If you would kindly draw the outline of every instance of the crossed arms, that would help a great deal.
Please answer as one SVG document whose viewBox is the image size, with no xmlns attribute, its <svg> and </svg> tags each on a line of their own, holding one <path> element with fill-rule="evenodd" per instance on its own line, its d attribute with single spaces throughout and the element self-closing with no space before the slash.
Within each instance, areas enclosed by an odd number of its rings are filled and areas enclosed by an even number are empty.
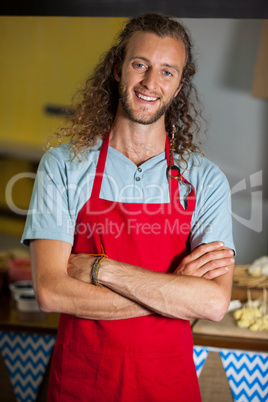
<svg viewBox="0 0 268 402">
<path fill-rule="evenodd" d="M 223 243 L 217 242 L 201 245 L 186 257 L 182 261 L 173 274 L 159 273 L 106 258 L 102 261 L 98 279 L 103 286 L 99 287 L 92 284 L 90 278 L 91 269 L 95 258 L 86 254 L 71 255 L 72 245 L 66 242 L 54 240 L 37 239 L 31 241 L 30 247 L 33 281 L 36 296 L 40 309 L 47 312 L 56 312 L 65 313 L 89 319 L 109 320 L 131 318 L 156 313 L 166 317 L 186 319 L 201 318 L 217 321 L 221 320 L 228 308 L 231 294 L 234 266 L 233 250 L 224 248 Z"/>
</svg>

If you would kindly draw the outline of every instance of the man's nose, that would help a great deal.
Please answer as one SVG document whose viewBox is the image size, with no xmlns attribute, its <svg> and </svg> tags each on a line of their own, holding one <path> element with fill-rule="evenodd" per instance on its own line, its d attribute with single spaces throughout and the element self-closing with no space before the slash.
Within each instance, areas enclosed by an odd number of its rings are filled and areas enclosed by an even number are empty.
<svg viewBox="0 0 268 402">
<path fill-rule="evenodd" d="M 152 69 L 148 69 L 145 73 L 145 74 L 142 81 L 143 86 L 150 90 L 153 90 L 157 88 L 158 77 L 158 73 Z"/>
</svg>

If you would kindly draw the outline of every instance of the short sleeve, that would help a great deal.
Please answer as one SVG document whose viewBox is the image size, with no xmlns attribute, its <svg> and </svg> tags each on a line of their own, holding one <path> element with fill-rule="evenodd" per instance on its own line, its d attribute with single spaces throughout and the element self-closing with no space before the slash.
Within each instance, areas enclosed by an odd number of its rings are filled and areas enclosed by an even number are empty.
<svg viewBox="0 0 268 402">
<path fill-rule="evenodd" d="M 68 185 L 65 170 L 65 162 L 57 158 L 49 151 L 43 155 L 40 162 L 35 180 L 34 186 L 29 208 L 25 226 L 21 241 L 24 244 L 29 245 L 30 240 L 35 239 L 49 239 L 66 241 L 73 244 L 74 218 L 70 210 L 68 200 Z"/>
<path fill-rule="evenodd" d="M 226 247 L 233 249 L 235 253 L 235 246 L 233 240 L 230 189 L 227 179 L 221 170 L 215 164 L 210 164 L 209 169 L 202 173 L 205 175 L 198 182 L 196 190 L 196 208 L 194 212 L 192 220 L 191 243 L 191 248 L 192 250 L 203 243 L 208 243 L 216 241 L 223 241 Z"/>
</svg>

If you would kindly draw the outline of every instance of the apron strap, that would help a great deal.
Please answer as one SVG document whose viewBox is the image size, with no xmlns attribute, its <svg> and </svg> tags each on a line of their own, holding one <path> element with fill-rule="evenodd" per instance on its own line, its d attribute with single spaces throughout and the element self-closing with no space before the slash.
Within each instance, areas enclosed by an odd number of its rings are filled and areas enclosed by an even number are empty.
<svg viewBox="0 0 268 402">
<path fill-rule="evenodd" d="M 193 185 L 187 180 L 182 176 L 182 179 L 184 183 L 187 183 L 190 188 L 189 194 L 187 196 L 187 206 L 186 208 L 187 212 L 193 212 L 195 207 L 196 202 L 196 198 L 195 189 Z"/>
<path fill-rule="evenodd" d="M 179 198 L 179 190 L 178 181 L 177 179 L 169 178 L 168 177 L 169 182 L 170 198 L 170 202 L 173 204 L 175 201 L 175 196 L 178 200 Z M 167 168 L 169 167 L 169 160 L 170 148 L 170 144 L 169 139 L 167 134 L 166 139 L 166 154 Z M 176 169 L 178 170 L 172 169 L 172 171 L 176 177 L 178 174 L 179 176 L 179 168 Z M 173 153 L 171 155 L 171 165 L 174 166 L 174 162 Z M 168 174 L 168 170 L 167 169 L 167 174 Z"/>
<path fill-rule="evenodd" d="M 110 132 L 108 132 L 104 139 L 101 147 L 99 156 L 92 190 L 92 194 L 91 196 L 95 198 L 99 198 L 102 182 L 105 166 L 108 150 L 109 144 Z M 173 205 L 177 199 L 180 203 L 180 198 L 178 181 L 177 179 L 169 178 L 170 201 Z M 182 178 L 184 182 L 185 182 L 192 188 L 187 198 L 187 211 L 193 211 L 195 204 L 195 192 L 194 188 L 191 183 L 189 183 L 186 179 Z M 168 136 L 166 136 L 166 156 L 167 166 L 168 168 L 169 160 L 170 145 L 169 141 Z M 178 170 L 172 170 L 175 176 L 179 174 L 179 167 Z M 171 158 L 171 162 L 174 167 L 174 159 L 172 153 Z"/>
<path fill-rule="evenodd" d="M 92 195 L 91 196 L 95 198 L 99 198 L 102 182 L 105 166 L 107 155 L 109 143 L 110 132 L 107 134 L 104 139 L 101 147 L 99 156 L 96 170 L 96 174 L 94 180 L 92 191 Z"/>
<path fill-rule="evenodd" d="M 170 197 L 170 201 L 174 206 L 175 202 L 176 202 L 180 204 L 180 200 L 179 185 L 178 179 L 172 178 L 170 177 L 168 178 L 169 182 Z M 191 212 L 194 210 L 195 206 L 195 190 L 192 184 L 182 176 L 181 175 L 181 180 L 189 186 L 190 190 L 187 196 L 187 206 L 186 208 L 187 212 Z M 180 170 L 174 163 L 173 152 L 171 155 L 171 164 L 173 168 L 172 171 L 172 175 L 177 176 L 180 174 Z M 166 157 L 168 168 L 169 166 L 169 159 L 170 145 L 169 140 L 167 135 L 166 142 Z"/>
</svg>

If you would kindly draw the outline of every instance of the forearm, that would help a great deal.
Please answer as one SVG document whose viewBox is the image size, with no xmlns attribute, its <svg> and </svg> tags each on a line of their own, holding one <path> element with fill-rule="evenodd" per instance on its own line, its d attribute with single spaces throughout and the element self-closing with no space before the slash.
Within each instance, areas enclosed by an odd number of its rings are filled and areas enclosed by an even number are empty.
<svg viewBox="0 0 268 402">
<path fill-rule="evenodd" d="M 111 320 L 131 318 L 141 316 L 152 314 L 148 309 L 118 294 L 107 288 L 95 286 L 91 284 L 80 281 L 69 276 L 66 269 L 71 249 L 71 246 L 64 242 L 47 240 L 37 240 L 32 242 L 30 247 L 31 253 L 31 261 L 34 287 L 36 296 L 40 309 L 46 312 L 56 312 L 69 314 L 89 319 Z M 50 251 L 49 255 L 47 252 L 48 248 Z M 87 275 L 89 283 L 89 275 Z"/>
<path fill-rule="evenodd" d="M 111 260 L 108 260 L 103 263 L 99 273 L 99 282 L 119 294 L 132 300 L 157 313 L 167 317 L 184 319 L 201 318 L 219 321 L 223 316 L 229 304 L 231 289 L 227 282 L 231 282 L 224 276 L 215 280 L 211 280 L 190 276 L 179 276 L 175 274 L 164 274 L 146 270 L 138 267 L 125 264 Z M 223 284 L 225 280 L 226 286 Z"/>
<path fill-rule="evenodd" d="M 142 306 L 131 300 L 105 287 L 97 287 L 93 285 L 78 281 L 72 278 L 66 277 L 66 278 L 54 283 L 53 287 L 49 286 L 39 285 L 39 293 L 43 297 L 39 297 L 41 309 L 48 312 L 57 312 L 69 314 L 82 318 L 98 320 L 111 320 L 131 318 L 151 314 L 146 307 Z"/>
</svg>

